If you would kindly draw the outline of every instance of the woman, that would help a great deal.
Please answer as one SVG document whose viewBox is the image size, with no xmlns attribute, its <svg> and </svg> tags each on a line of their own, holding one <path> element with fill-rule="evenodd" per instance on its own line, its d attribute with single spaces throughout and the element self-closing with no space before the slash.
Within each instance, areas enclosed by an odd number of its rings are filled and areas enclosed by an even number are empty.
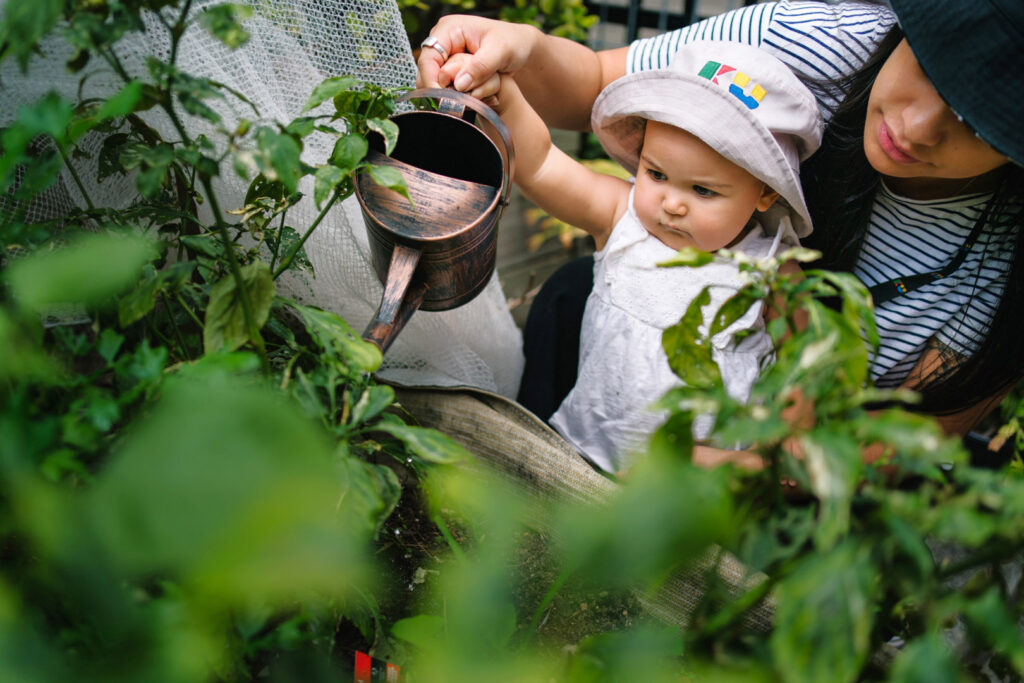
<svg viewBox="0 0 1024 683">
<path fill-rule="evenodd" d="M 873 360 L 872 373 L 878 386 L 915 388 L 924 396 L 920 409 L 936 415 L 947 433 L 967 434 L 1024 374 L 1021 356 L 1015 348 L 1024 282 L 1020 234 L 1024 221 L 1024 149 L 1024 104 L 1017 94 L 1024 69 L 1024 4 L 1017 0 L 966 0 L 938 3 L 921 0 L 892 0 L 893 9 L 860 3 L 780 2 L 755 5 L 620 49 L 598 53 L 527 27 L 456 16 L 441 19 L 419 59 L 420 79 L 423 85 L 449 85 L 485 98 L 495 92 L 497 72 L 514 74 L 522 90 L 551 126 L 584 129 L 593 99 L 603 86 L 627 72 L 665 66 L 681 43 L 707 38 L 750 42 L 775 54 L 815 91 L 828 124 L 821 152 L 804 164 L 802 175 L 816 229 L 810 245 L 823 250 L 823 267 L 853 270 L 875 294 L 882 347 Z M 562 364 L 561 380 L 538 364 L 576 341 L 549 320 L 531 320 L 527 327 L 527 365 L 523 401 L 543 416 L 576 368 Z M 559 293 L 556 279 L 536 308 L 551 315 L 550 302 L 583 301 L 587 287 L 575 279 Z M 457 74 L 443 71 L 444 58 L 453 50 L 474 53 Z M 1000 76 L 989 80 L 985 65 L 993 65 Z"/>
</svg>

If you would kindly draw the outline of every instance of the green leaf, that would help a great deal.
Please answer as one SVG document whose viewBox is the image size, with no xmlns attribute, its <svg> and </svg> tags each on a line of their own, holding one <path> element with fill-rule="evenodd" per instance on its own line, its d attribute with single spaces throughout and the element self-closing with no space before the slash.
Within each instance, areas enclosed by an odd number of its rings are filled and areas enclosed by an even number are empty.
<svg viewBox="0 0 1024 683">
<path fill-rule="evenodd" d="M 959 666 L 950 646 L 940 634 L 932 632 L 917 638 L 905 645 L 895 659 L 888 680 L 892 683 L 958 683 L 961 679 L 958 673 Z"/>
<path fill-rule="evenodd" d="M 227 275 L 212 287 L 205 319 L 203 337 L 205 352 L 210 353 L 221 350 L 233 350 L 252 339 L 251 334 L 255 334 L 266 323 L 275 293 L 274 282 L 268 265 L 260 260 L 241 268 L 241 279 L 250 303 L 255 330 L 250 331 L 247 326 L 240 292 L 233 276 Z"/>
<path fill-rule="evenodd" d="M 39 40 L 53 28 L 61 18 L 65 4 L 60 0 L 10 0 L 3 5 L 3 20 L 0 24 L 0 45 L 5 47 L 0 53 L 0 58 L 7 56 L 9 50 L 16 58 L 21 69 L 26 71 L 30 58 L 38 47 Z"/>
<path fill-rule="evenodd" d="M 998 588 L 992 587 L 979 598 L 968 603 L 964 611 L 964 615 L 975 632 L 980 633 L 995 651 L 1005 656 L 1012 664 L 1018 676 L 1024 676 L 1024 643 L 1016 623 L 1016 618 L 1011 610 L 1011 606 L 1000 594 Z"/>
<path fill-rule="evenodd" d="M 399 133 L 399 129 L 396 123 L 388 119 L 371 118 L 366 120 L 366 124 L 369 129 L 378 133 L 384 139 L 385 145 L 385 154 L 390 155 L 397 143 Z"/>
<path fill-rule="evenodd" d="M 411 201 L 405 180 L 400 171 L 393 167 L 385 166 L 369 165 L 366 170 L 374 181 L 378 184 L 382 186 L 397 192 Z"/>
<path fill-rule="evenodd" d="M 301 111 L 306 112 L 316 107 L 325 101 L 333 98 L 340 93 L 349 89 L 357 84 L 357 80 L 351 76 L 330 77 L 316 86 Z"/>
<path fill-rule="evenodd" d="M 42 341 L 43 334 L 38 315 L 29 314 L 18 315 L 8 307 L 0 307 L 0 356 L 5 360 L 0 365 L 0 381 L 7 381 L 11 379 L 22 379 L 48 382 L 51 376 L 58 376 L 56 362 L 44 351 Z"/>
<path fill-rule="evenodd" d="M 106 360 L 108 364 L 112 363 L 119 350 L 124 341 L 124 337 L 112 329 L 107 328 L 99 335 L 96 346 L 97 352 Z"/>
<path fill-rule="evenodd" d="M 155 304 L 155 298 L 159 282 L 155 269 L 149 266 L 144 276 L 129 293 L 122 297 L 119 303 L 118 319 L 119 325 L 123 328 L 140 319 L 151 311 Z"/>
<path fill-rule="evenodd" d="M 92 480 L 93 476 L 85 465 L 79 460 L 75 451 L 68 448 L 62 448 L 48 454 L 40 465 L 40 471 L 47 480 L 54 482 L 59 482 L 65 474 L 72 474 L 84 481 L 88 482 Z"/>
<path fill-rule="evenodd" d="M 211 234 L 203 235 L 181 235 L 179 239 L 187 248 L 197 253 L 213 258 L 219 257 L 221 253 L 221 244 L 215 235 Z"/>
<path fill-rule="evenodd" d="M 117 133 L 104 137 L 97 159 L 97 180 L 101 182 L 112 175 L 123 171 L 121 156 L 127 147 L 130 139 L 126 133 Z"/>
<path fill-rule="evenodd" d="M 314 200 L 318 211 L 322 204 L 335 190 L 345 179 L 347 175 L 345 172 L 333 165 L 325 165 L 317 169 L 315 174 L 314 191 Z"/>
<path fill-rule="evenodd" d="M 42 250 L 12 261 L 3 274 L 17 302 L 28 309 L 41 312 L 54 305 L 72 303 L 91 305 L 107 304 L 112 297 L 128 288 L 139 276 L 144 265 L 157 256 L 152 240 L 132 234 L 89 234 L 72 240 L 65 246 L 48 250 Z"/>
<path fill-rule="evenodd" d="M 377 346 L 364 340 L 341 318 L 335 314 L 312 307 L 290 303 L 303 320 L 305 328 L 324 352 L 324 359 L 334 366 L 341 375 L 348 375 L 352 373 L 369 373 L 378 369 L 382 361 L 381 352 Z"/>
<path fill-rule="evenodd" d="M 362 536 L 367 539 L 378 533 L 381 526 L 394 509 L 400 499 L 402 487 L 394 471 L 386 467 L 366 463 L 356 458 L 350 456 L 339 458 L 340 491 L 335 513 L 343 527 L 350 529 L 360 529 Z"/>
<path fill-rule="evenodd" d="M 120 416 L 120 408 L 117 401 L 112 398 L 104 391 L 94 389 L 84 394 L 80 403 L 76 403 L 74 407 L 79 414 L 100 433 L 107 433 Z"/>
<path fill-rule="evenodd" d="M 260 175 L 251 182 L 246 194 L 244 204 L 249 205 L 253 204 L 258 198 L 269 198 L 279 201 L 284 199 L 288 195 L 284 186 L 280 181 L 272 180 Z"/>
<path fill-rule="evenodd" d="M 175 157 L 175 147 L 167 143 L 160 143 L 155 145 L 147 145 L 137 144 L 124 147 L 121 152 L 120 161 L 122 167 L 129 170 L 141 166 L 143 170 L 137 175 L 136 184 L 143 196 L 152 197 L 158 192 Z"/>
<path fill-rule="evenodd" d="M 821 508 L 819 515 L 820 523 L 815 535 L 816 544 L 819 549 L 828 549 L 847 533 L 850 523 L 850 502 L 863 471 L 863 464 L 860 443 L 852 439 L 850 433 L 841 425 L 823 424 L 799 436 L 812 492 L 820 500 Z"/>
<path fill-rule="evenodd" d="M 367 140 L 363 136 L 356 134 L 347 134 L 338 139 L 335 145 L 330 158 L 331 164 L 346 172 L 353 171 L 359 162 L 365 158 L 369 148 Z"/>
<path fill-rule="evenodd" d="M 72 141 L 77 140 L 89 130 L 106 121 L 124 116 L 133 112 L 142 98 L 143 85 L 140 81 L 134 80 L 126 84 L 120 91 L 109 98 L 93 113 L 86 118 L 77 120 L 69 127 L 68 138 Z"/>
<path fill-rule="evenodd" d="M 226 3 L 219 5 L 211 6 L 199 14 L 198 19 L 200 25 L 216 38 L 232 49 L 239 47 L 249 40 L 250 34 L 241 26 L 241 21 L 251 16 L 254 8 L 245 4 Z"/>
<path fill-rule="evenodd" d="M 140 319 L 151 311 L 155 304 L 155 298 L 161 292 L 170 289 L 177 289 L 188 278 L 198 265 L 193 261 L 175 263 L 163 270 L 157 271 L 150 266 L 145 269 L 143 278 L 137 283 L 135 288 L 121 299 L 119 303 L 119 325 L 123 328 Z"/>
<path fill-rule="evenodd" d="M 386 421 L 374 425 L 374 429 L 385 432 L 400 440 L 409 451 L 424 461 L 439 464 L 453 464 L 473 459 L 466 449 L 444 433 L 434 429 L 403 424 L 397 421 Z"/>
<path fill-rule="evenodd" d="M 660 267 L 699 267 L 711 263 L 714 259 L 714 255 L 708 252 L 692 247 L 685 247 L 677 252 L 677 254 L 670 258 L 657 264 Z"/>
<path fill-rule="evenodd" d="M 762 298 L 752 293 L 752 288 L 745 288 L 724 302 L 714 316 L 709 332 L 712 337 L 727 328 L 741 318 L 754 305 L 760 302 Z"/>
<path fill-rule="evenodd" d="M 290 135 L 302 138 L 306 137 L 316 129 L 317 117 L 298 117 L 290 122 L 285 128 L 285 132 Z"/>
<path fill-rule="evenodd" d="M 349 421 L 351 425 L 359 425 L 373 419 L 379 415 L 395 401 L 394 389 L 386 385 L 370 385 L 362 394 L 352 409 Z"/>
<path fill-rule="evenodd" d="M 721 382 L 720 370 L 712 357 L 712 345 L 699 331 L 703 321 L 702 308 L 710 303 L 710 295 L 706 287 L 690 304 L 680 323 L 666 329 L 662 337 L 662 346 L 666 353 L 670 367 L 688 386 L 703 388 L 714 386 Z"/>
<path fill-rule="evenodd" d="M 140 384 L 152 384 L 158 382 L 161 378 L 167 362 L 168 354 L 166 347 L 160 346 L 151 347 L 147 339 L 136 347 L 133 354 L 126 358 L 124 353 L 118 363 L 118 375 L 129 382 Z"/>
<path fill-rule="evenodd" d="M 257 604 L 284 608 L 311 594 L 344 598 L 366 580 L 361 534 L 347 528 L 334 516 L 340 489 L 328 439 L 322 431 L 274 392 L 215 373 L 212 377 L 198 371 L 167 381 L 161 398 L 131 430 L 87 493 L 52 520 L 40 520 L 35 535 L 52 556 L 83 560 L 76 553 L 91 553 L 110 565 L 118 581 L 147 580 L 154 576 L 180 582 L 200 605 L 231 612 Z"/>
<path fill-rule="evenodd" d="M 263 173 L 269 180 L 279 180 L 290 194 L 296 191 L 299 178 L 302 174 L 302 166 L 300 160 L 301 149 L 299 143 L 291 136 L 278 133 L 267 127 L 260 127 L 256 133 L 257 146 L 262 154 L 264 163 Z"/>
<path fill-rule="evenodd" d="M 588 575 L 614 586 L 654 587 L 664 581 L 670 571 L 699 559 L 712 543 L 721 542 L 732 532 L 734 511 L 727 489 L 726 469 L 706 470 L 695 466 L 672 454 L 667 457 L 639 457 L 630 468 L 628 476 L 621 487 L 605 502 L 598 504 L 592 501 L 571 507 L 556 527 L 568 568 L 586 567 Z"/>
<path fill-rule="evenodd" d="M 777 673 L 784 682 L 816 683 L 827 680 L 839 683 L 856 680 L 869 652 L 871 631 L 874 618 L 873 600 L 875 580 L 874 569 L 869 560 L 869 552 L 852 542 L 846 542 L 829 551 L 805 555 L 791 574 L 781 581 L 776 589 L 777 605 L 774 628 L 769 642 Z"/>
<path fill-rule="evenodd" d="M 437 652 L 443 648 L 445 639 L 445 622 L 441 617 L 432 615 L 419 615 L 400 620 L 393 625 L 391 631 L 393 636 L 410 644 L 425 652 Z"/>
<path fill-rule="evenodd" d="M 167 76 L 173 77 L 173 91 L 177 96 L 183 108 L 189 113 L 215 124 L 221 122 L 221 116 L 203 101 L 209 99 L 223 99 L 223 95 L 217 85 L 208 79 L 194 77 L 166 64 L 162 64 L 159 68 L 164 70 Z"/>
<path fill-rule="evenodd" d="M 219 166 L 217 160 L 201 151 L 199 147 L 194 145 L 182 146 L 175 147 L 175 158 L 180 160 L 197 171 L 200 177 L 211 178 L 219 175 Z"/>
<path fill-rule="evenodd" d="M 40 135 L 46 135 L 59 141 L 63 139 L 67 128 L 72 118 L 72 105 L 54 93 L 49 93 L 39 100 L 18 110 L 16 121 L 3 131 L 0 142 L 3 152 L 0 156 L 0 193 L 8 190 L 13 171 L 16 166 L 35 160 L 25 156 L 31 142 Z"/>
<path fill-rule="evenodd" d="M 651 457 L 668 458 L 677 458 L 687 462 L 691 460 L 694 443 L 692 433 L 692 420 L 690 414 L 682 412 L 673 412 L 655 432 L 651 438 L 648 449 L 648 453 Z"/>
</svg>

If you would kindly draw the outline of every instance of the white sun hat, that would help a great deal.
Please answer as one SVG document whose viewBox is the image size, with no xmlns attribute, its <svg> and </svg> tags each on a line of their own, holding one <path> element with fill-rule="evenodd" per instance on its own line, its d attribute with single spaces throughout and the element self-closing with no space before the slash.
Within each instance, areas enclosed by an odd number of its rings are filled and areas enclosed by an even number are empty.
<svg viewBox="0 0 1024 683">
<path fill-rule="evenodd" d="M 638 72 L 618 79 L 604 89 L 595 102 L 591 119 L 592 129 L 610 156 L 636 175 L 646 120 L 655 120 L 691 132 L 724 157 L 743 168 L 778 192 L 788 207 L 795 232 L 801 238 L 811 233 L 811 221 L 799 181 L 799 165 L 819 147 L 824 126 L 814 97 L 785 64 L 764 51 L 745 44 L 717 41 L 701 41 L 682 46 L 668 68 Z"/>
</svg>

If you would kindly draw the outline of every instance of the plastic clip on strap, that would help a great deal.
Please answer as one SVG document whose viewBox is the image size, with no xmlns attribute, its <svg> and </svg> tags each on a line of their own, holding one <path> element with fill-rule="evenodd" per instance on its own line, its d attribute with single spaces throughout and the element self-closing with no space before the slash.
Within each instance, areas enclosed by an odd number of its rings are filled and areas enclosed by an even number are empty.
<svg viewBox="0 0 1024 683">
<path fill-rule="evenodd" d="M 946 274 L 942 271 L 895 278 L 891 280 L 879 283 L 869 288 L 874 303 L 876 307 L 911 291 L 915 290 L 928 283 L 941 278 Z"/>
</svg>

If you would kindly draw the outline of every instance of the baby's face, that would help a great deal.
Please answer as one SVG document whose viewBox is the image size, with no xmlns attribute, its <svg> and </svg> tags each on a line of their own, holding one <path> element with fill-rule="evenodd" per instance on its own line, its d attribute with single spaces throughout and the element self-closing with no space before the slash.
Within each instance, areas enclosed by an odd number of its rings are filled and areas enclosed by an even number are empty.
<svg viewBox="0 0 1024 683">
<path fill-rule="evenodd" d="M 713 251 L 731 245 L 740 235 L 755 210 L 764 211 L 775 201 L 777 195 L 747 171 L 726 159 L 694 135 L 669 125 L 650 120 L 646 126 L 634 194 L 634 206 L 641 223 L 649 232 L 671 248 L 678 249 L 690 246 L 706 251 Z"/>
</svg>

